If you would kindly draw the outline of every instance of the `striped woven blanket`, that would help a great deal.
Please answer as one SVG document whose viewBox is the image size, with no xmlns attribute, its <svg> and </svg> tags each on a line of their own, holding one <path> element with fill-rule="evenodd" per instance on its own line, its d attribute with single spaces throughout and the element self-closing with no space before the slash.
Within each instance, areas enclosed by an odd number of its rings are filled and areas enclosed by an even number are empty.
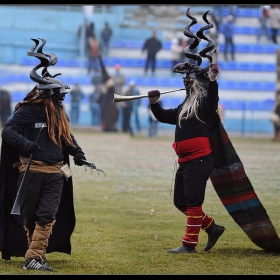
<svg viewBox="0 0 280 280">
<path fill-rule="evenodd" d="M 255 245 L 266 250 L 280 253 L 280 240 L 272 223 L 264 207 L 258 198 L 250 181 L 245 172 L 244 167 L 233 146 L 217 114 L 217 121 L 212 132 L 210 140 L 215 157 L 215 168 L 210 178 L 214 188 L 226 209 L 233 219 L 242 229 Z"/>
</svg>

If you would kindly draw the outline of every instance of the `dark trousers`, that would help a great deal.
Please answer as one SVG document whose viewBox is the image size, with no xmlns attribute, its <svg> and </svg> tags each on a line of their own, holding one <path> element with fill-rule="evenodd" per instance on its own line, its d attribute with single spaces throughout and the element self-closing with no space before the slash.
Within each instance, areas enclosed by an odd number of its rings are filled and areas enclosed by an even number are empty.
<svg viewBox="0 0 280 280">
<path fill-rule="evenodd" d="M 122 131 L 126 133 L 127 132 L 129 132 L 133 137 L 133 132 L 132 128 L 130 124 L 131 114 L 132 113 L 131 109 L 127 110 L 124 107 L 123 109 L 123 114 L 122 127 Z"/>
<path fill-rule="evenodd" d="M 225 38 L 224 52 L 224 56 L 225 60 L 228 60 L 228 56 L 227 55 L 229 51 L 230 46 L 231 48 L 231 54 L 232 60 L 235 60 L 235 48 L 233 40 L 233 38 Z"/>
<path fill-rule="evenodd" d="M 80 109 L 79 107 L 79 103 L 73 103 L 75 104 L 71 104 L 71 106 L 70 119 L 73 124 L 78 124 L 79 118 Z"/>
<path fill-rule="evenodd" d="M 94 72 L 98 72 L 100 70 L 99 67 L 100 69 L 99 65 L 99 61 L 98 57 L 89 56 L 88 63 L 88 73 L 89 75 L 91 71 L 93 68 Z"/>
<path fill-rule="evenodd" d="M 205 196 L 206 185 L 209 178 L 214 168 L 214 158 L 213 153 L 206 156 L 196 159 L 182 163 L 177 170 L 175 178 L 174 193 L 174 205 L 179 209 L 189 207 L 202 206 Z"/>
<path fill-rule="evenodd" d="M 141 127 L 139 117 L 138 111 L 138 107 L 137 107 L 132 110 L 134 110 L 135 124 L 136 128 L 138 131 L 139 132 L 141 131 Z"/>
<path fill-rule="evenodd" d="M 110 46 L 109 43 L 109 41 L 104 41 L 103 39 L 102 51 L 104 55 L 108 55 Z"/>
<path fill-rule="evenodd" d="M 270 41 L 271 37 L 270 31 L 269 29 L 267 23 L 268 25 L 268 19 L 266 18 L 267 19 L 262 19 L 260 20 L 260 24 L 259 29 L 257 35 L 257 41 L 259 42 L 262 35 L 265 35 L 268 41 L 269 39 Z"/>
<path fill-rule="evenodd" d="M 272 35 L 271 36 L 273 43 L 277 44 L 277 39 L 278 29 L 271 28 L 273 29 L 271 29 L 272 31 Z"/>
<path fill-rule="evenodd" d="M 157 135 L 157 130 L 158 122 L 157 120 L 154 120 L 150 121 L 150 122 L 148 130 L 148 136 L 151 137 L 156 137 Z"/>
<path fill-rule="evenodd" d="M 35 227 L 35 221 L 42 227 L 50 223 L 54 220 L 56 220 L 56 214 L 58 210 L 64 182 L 64 178 L 62 174 L 58 173 L 51 174 L 43 173 L 29 173 L 29 171 L 26 175 L 24 184 L 22 188 L 21 196 L 19 197 L 21 213 L 23 219 L 24 225 L 31 229 Z M 18 183 L 19 188 L 24 172 L 21 172 L 19 176 Z"/>
<path fill-rule="evenodd" d="M 154 54 L 147 54 L 147 56 L 145 64 L 145 73 L 147 72 L 150 65 L 151 65 L 152 74 L 153 73 L 155 72 L 156 64 L 156 55 Z"/>
</svg>

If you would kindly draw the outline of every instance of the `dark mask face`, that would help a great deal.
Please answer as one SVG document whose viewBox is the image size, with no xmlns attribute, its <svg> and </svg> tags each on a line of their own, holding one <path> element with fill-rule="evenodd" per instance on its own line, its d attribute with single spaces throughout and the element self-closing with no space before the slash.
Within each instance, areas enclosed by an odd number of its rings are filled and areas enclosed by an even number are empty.
<svg viewBox="0 0 280 280">
<path fill-rule="evenodd" d="M 56 106 L 61 106 L 61 107 L 63 106 L 63 102 L 65 98 L 65 93 L 56 93 L 51 96 L 54 104 Z"/>
<path fill-rule="evenodd" d="M 184 87 L 186 88 L 187 92 L 191 87 L 194 82 L 194 80 L 188 76 L 184 77 L 183 78 Z"/>
</svg>

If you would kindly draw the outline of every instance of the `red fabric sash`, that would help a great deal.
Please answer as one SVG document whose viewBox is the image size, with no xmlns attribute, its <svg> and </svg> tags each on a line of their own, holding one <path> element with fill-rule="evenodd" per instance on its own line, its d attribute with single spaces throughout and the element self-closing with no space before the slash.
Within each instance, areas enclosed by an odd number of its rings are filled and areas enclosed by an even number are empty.
<svg viewBox="0 0 280 280">
<path fill-rule="evenodd" d="M 209 137 L 197 137 L 195 138 L 189 139 L 177 142 L 174 142 L 172 146 L 176 153 L 179 158 L 178 159 L 178 163 L 180 163 L 192 160 L 210 154 L 212 151 L 210 143 Z"/>
</svg>

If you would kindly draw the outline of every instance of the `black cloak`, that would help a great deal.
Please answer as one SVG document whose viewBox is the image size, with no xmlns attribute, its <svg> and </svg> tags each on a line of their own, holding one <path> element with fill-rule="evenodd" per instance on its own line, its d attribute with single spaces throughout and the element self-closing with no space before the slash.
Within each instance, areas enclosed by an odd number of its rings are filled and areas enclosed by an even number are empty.
<svg viewBox="0 0 280 280">
<path fill-rule="evenodd" d="M 25 253 L 28 248 L 26 233 L 23 226 L 22 216 L 18 215 L 10 214 L 17 194 L 17 182 L 19 174 L 18 168 L 13 168 L 13 164 L 19 161 L 19 154 L 17 149 L 2 140 L 1 149 L 0 176 L 0 250 L 2 253 L 2 259 L 10 260 L 12 256 L 17 257 L 24 257 Z M 71 245 L 70 238 L 74 229 L 76 220 L 75 216 L 73 196 L 73 182 L 71 176 L 68 181 L 64 179 L 64 184 L 61 199 L 56 217 L 56 222 L 53 227 L 52 233 L 49 240 L 49 243 L 46 249 L 46 253 L 57 252 L 71 254 Z M 8 122 L 7 125 L 20 124 L 27 124 L 36 121 L 37 122 L 43 117 L 36 115 L 35 110 L 30 110 L 30 108 L 26 108 L 28 110 L 28 118 L 25 118 L 23 114 L 19 114 Z M 70 164 L 68 154 L 64 154 L 64 162 Z"/>
</svg>

